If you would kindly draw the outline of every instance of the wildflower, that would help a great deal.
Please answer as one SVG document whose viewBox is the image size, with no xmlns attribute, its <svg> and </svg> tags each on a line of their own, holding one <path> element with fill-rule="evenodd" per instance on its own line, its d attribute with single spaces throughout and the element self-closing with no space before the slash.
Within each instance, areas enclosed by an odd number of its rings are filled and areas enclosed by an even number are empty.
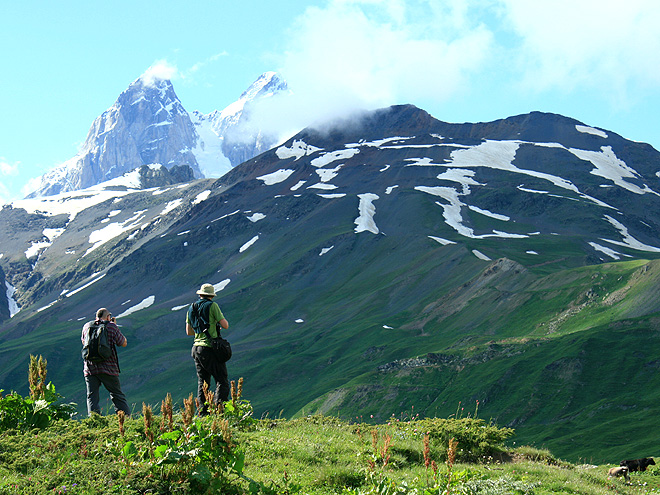
<svg viewBox="0 0 660 495">
<path fill-rule="evenodd" d="M 239 400 L 242 396 L 243 386 L 243 377 L 240 377 L 238 381 L 237 393 L 237 397 Z"/>
<path fill-rule="evenodd" d="M 152 408 L 143 402 L 143 416 L 146 436 L 152 444 L 154 440 L 153 433 L 151 430 L 152 421 L 153 419 Z"/>
<path fill-rule="evenodd" d="M 124 425 L 125 417 L 125 413 L 123 410 L 119 410 L 117 413 L 120 434 L 123 438 L 125 432 Z"/>
<path fill-rule="evenodd" d="M 230 383 L 230 393 L 233 407 L 236 408 L 236 402 L 238 398 L 237 395 L 236 384 L 234 380 L 233 379 Z"/>
</svg>

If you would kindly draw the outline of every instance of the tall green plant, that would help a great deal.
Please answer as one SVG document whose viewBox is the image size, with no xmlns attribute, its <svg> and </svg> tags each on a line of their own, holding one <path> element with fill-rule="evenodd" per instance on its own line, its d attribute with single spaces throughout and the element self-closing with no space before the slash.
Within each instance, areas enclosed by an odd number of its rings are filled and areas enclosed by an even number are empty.
<svg viewBox="0 0 660 495">
<path fill-rule="evenodd" d="M 30 397 L 23 397 L 16 392 L 12 392 L 6 396 L 1 396 L 4 391 L 0 389 L 0 431 L 15 429 L 24 431 L 34 428 L 42 429 L 48 427 L 52 421 L 60 419 L 71 419 L 76 413 L 76 403 L 63 403 L 63 396 L 57 393 L 53 382 L 46 384 L 47 368 L 47 361 L 41 356 L 37 357 L 30 355 L 30 360 L 28 372 L 28 380 L 30 388 Z"/>
</svg>

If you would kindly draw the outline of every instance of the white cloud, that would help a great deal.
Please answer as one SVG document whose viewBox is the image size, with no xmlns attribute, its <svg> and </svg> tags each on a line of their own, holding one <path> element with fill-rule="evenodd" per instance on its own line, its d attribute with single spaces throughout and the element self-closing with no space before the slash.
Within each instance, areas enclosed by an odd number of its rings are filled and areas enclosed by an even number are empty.
<svg viewBox="0 0 660 495">
<path fill-rule="evenodd" d="M 488 58 L 492 45 L 492 35 L 485 25 L 471 21 L 467 11 L 472 2 L 456 1 L 451 2 L 351 0 L 334 0 L 322 7 L 309 7 L 292 24 L 288 46 L 280 60 L 281 70 L 294 94 L 286 98 L 274 98 L 260 109 L 261 119 L 273 122 L 281 129 L 284 117 L 293 132 L 310 123 L 350 114 L 360 109 L 371 109 L 399 103 L 418 103 L 424 100 L 441 102 L 464 90 L 473 71 L 480 69 Z"/>
<path fill-rule="evenodd" d="M 660 3 L 655 0 L 632 0 L 622 3 L 617 0 L 554 0 L 550 2 L 534 2 L 527 0 L 499 0 L 504 8 L 504 21 L 520 38 L 521 43 L 517 51 L 520 57 L 518 63 L 523 73 L 525 85 L 541 90 L 560 88 L 567 91 L 578 89 L 600 88 L 608 92 L 612 100 L 630 97 L 635 89 L 655 87 L 660 81 Z"/>
<path fill-rule="evenodd" d="M 215 62 L 224 57 L 228 57 L 229 53 L 225 51 L 215 54 L 202 61 L 198 62 L 194 64 L 188 69 L 184 71 L 180 74 L 183 79 L 186 79 L 191 77 L 196 73 L 203 69 L 208 65 L 213 62 Z"/>
<path fill-rule="evenodd" d="M 169 80 L 173 79 L 179 75 L 179 72 L 177 68 L 166 60 L 162 59 L 157 61 L 142 74 L 141 79 L 146 86 L 153 86 L 157 81 L 164 80 Z"/>
<path fill-rule="evenodd" d="M 560 0 L 552 1 L 504 0 L 331 0 L 321 6 L 310 6 L 294 20 L 289 30 L 289 40 L 279 62 L 279 72 L 285 76 L 294 95 L 272 98 L 252 116 L 266 129 L 288 127 L 285 138 L 305 126 L 340 116 L 345 117 L 361 109 L 371 109 L 399 103 L 412 103 L 423 108 L 437 108 L 458 97 L 468 98 L 480 88 L 502 88 L 506 91 L 517 92 L 523 89 L 530 95 L 562 95 L 594 91 L 614 108 L 626 106 L 629 98 L 643 99 L 645 90 L 652 91 L 660 83 L 660 3 L 655 0 L 631 0 L 623 4 L 616 0 Z"/>
<path fill-rule="evenodd" d="M 3 183 L 0 183 L 0 205 L 10 204 L 13 200 L 13 199 L 9 190 Z"/>
<path fill-rule="evenodd" d="M 18 175 L 18 170 L 20 162 L 9 163 L 4 157 L 0 157 L 0 175 L 7 176 L 13 176 Z"/>
</svg>

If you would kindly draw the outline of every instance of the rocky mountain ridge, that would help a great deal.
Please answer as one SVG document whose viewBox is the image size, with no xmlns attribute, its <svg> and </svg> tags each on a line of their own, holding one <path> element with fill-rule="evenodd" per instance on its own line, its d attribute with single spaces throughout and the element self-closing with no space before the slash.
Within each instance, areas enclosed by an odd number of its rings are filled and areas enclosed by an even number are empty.
<svg viewBox="0 0 660 495">
<path fill-rule="evenodd" d="M 197 178 L 221 176 L 234 166 L 274 145 L 279 137 L 261 131 L 257 122 L 250 118 L 250 109 L 258 108 L 262 100 L 287 91 L 287 84 L 277 73 L 269 72 L 259 77 L 241 96 L 237 102 L 231 104 L 221 112 L 215 111 L 207 115 L 196 112 L 188 113 L 175 93 L 171 80 L 142 76 L 129 85 L 113 105 L 94 121 L 85 141 L 77 155 L 44 175 L 39 179 L 34 191 L 26 197 L 32 198 L 83 189 L 117 177 L 142 165 L 159 164 L 169 168 L 182 165 L 190 167 Z"/>
</svg>

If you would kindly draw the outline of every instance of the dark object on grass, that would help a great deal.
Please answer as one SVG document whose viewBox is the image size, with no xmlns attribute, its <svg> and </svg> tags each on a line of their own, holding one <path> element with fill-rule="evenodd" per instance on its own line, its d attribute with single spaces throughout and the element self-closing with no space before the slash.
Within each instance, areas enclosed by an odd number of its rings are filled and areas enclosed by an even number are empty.
<svg viewBox="0 0 660 495">
<path fill-rule="evenodd" d="M 621 461 L 620 466 L 626 466 L 630 472 L 634 472 L 638 471 L 642 472 L 646 470 L 649 465 L 654 465 L 656 464 L 653 458 L 640 458 L 642 459 L 628 460 Z"/>
</svg>

